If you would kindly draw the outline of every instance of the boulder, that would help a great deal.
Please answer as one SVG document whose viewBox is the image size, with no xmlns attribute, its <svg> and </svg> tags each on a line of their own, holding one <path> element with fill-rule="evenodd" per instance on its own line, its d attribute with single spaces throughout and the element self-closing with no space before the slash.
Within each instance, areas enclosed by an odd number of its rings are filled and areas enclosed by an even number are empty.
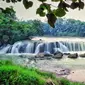
<svg viewBox="0 0 85 85">
<path fill-rule="evenodd" d="M 70 53 L 64 53 L 64 55 L 70 55 Z"/>
<path fill-rule="evenodd" d="M 57 77 L 58 76 L 69 75 L 70 73 L 70 69 L 59 69 L 61 70 L 56 70 Z"/>
<path fill-rule="evenodd" d="M 53 58 L 60 59 L 63 57 L 63 53 L 60 52 L 56 52 L 56 54 L 55 52 Z"/>
<path fill-rule="evenodd" d="M 39 53 L 34 57 L 37 58 L 44 58 L 44 53 Z"/>
<path fill-rule="evenodd" d="M 51 59 L 53 55 L 48 53 L 39 53 L 34 57 L 42 60 L 45 59 Z"/>
<path fill-rule="evenodd" d="M 85 52 L 84 54 L 80 54 L 79 56 L 83 58 L 85 58 Z"/>
<path fill-rule="evenodd" d="M 78 54 L 76 53 L 72 54 L 70 54 L 69 53 L 68 58 L 74 58 L 72 59 L 78 58 Z"/>
</svg>

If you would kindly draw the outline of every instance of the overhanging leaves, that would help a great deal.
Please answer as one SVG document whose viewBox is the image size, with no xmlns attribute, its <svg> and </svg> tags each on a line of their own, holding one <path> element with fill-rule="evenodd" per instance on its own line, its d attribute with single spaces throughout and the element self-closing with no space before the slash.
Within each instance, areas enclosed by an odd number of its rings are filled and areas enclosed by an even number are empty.
<svg viewBox="0 0 85 85">
<path fill-rule="evenodd" d="M 45 12 L 43 10 L 45 9 L 41 8 L 38 8 L 36 12 L 36 14 L 38 14 L 43 17 L 44 15 L 45 17 Z"/>
<path fill-rule="evenodd" d="M 48 0 L 46 0 L 39 0 L 37 1 L 44 2 Z"/>
<path fill-rule="evenodd" d="M 45 16 L 47 16 L 48 22 L 50 26 L 54 28 L 55 27 L 55 23 L 57 18 L 56 17 L 53 13 L 49 13 Z"/>
<path fill-rule="evenodd" d="M 55 10 L 53 10 L 53 12 L 57 17 L 61 17 L 65 16 L 66 13 L 64 9 L 60 8 L 59 8 Z"/>
<path fill-rule="evenodd" d="M 23 4 L 26 9 L 30 8 L 31 6 L 32 8 L 33 2 L 32 1 L 24 0 L 23 0 Z"/>
<path fill-rule="evenodd" d="M 79 9 L 83 9 L 84 7 L 84 2 L 83 2 L 80 0 L 79 1 Z"/>
<path fill-rule="evenodd" d="M 36 14 L 38 14 L 43 17 L 44 16 L 46 15 L 45 10 L 48 12 L 52 11 L 51 10 L 50 5 L 45 3 L 43 3 L 43 5 L 42 3 L 38 9 L 37 8 Z"/>
<path fill-rule="evenodd" d="M 57 2 L 61 0 L 59 0 L 52 0 L 50 1 Z"/>
<path fill-rule="evenodd" d="M 70 10 L 68 8 L 74 9 L 79 8 L 79 10 L 82 9 L 84 9 L 84 0 L 69 0 L 70 1 L 72 2 L 70 3 L 67 2 L 68 0 L 50 0 L 53 2 L 57 3 L 58 1 L 58 6 L 55 7 L 57 8 L 53 8 L 56 6 L 53 6 L 53 4 L 49 4 L 49 2 L 45 2 L 48 0 L 36 0 L 39 1 L 42 3 L 36 11 L 36 14 L 38 14 L 43 17 L 46 15 L 48 16 L 49 15 L 52 20 L 51 15 L 54 19 L 51 21 L 49 21 L 51 19 L 47 18 L 50 19 L 48 21 L 49 24 L 53 27 L 55 26 L 53 24 L 55 20 L 55 17 L 63 17 L 66 13 L 66 11 Z M 33 3 L 33 0 L 1 0 L 6 2 L 9 3 L 11 2 L 12 3 L 22 2 L 25 8 L 27 9 L 31 7 L 32 7 Z"/>
</svg>

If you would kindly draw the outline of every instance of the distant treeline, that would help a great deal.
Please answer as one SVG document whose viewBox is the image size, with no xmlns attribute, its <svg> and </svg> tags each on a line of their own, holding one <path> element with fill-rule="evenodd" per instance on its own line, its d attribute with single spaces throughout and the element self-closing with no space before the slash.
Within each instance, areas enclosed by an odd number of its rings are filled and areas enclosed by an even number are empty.
<svg viewBox="0 0 85 85">
<path fill-rule="evenodd" d="M 76 37 L 85 37 L 85 22 L 82 22 L 78 20 L 70 19 L 63 19 L 59 18 L 56 22 L 55 24 L 55 28 L 51 28 L 48 24 L 44 24 L 43 31 L 44 31 L 44 35 L 58 36 L 63 36 Z"/>
<path fill-rule="evenodd" d="M 55 28 L 51 28 L 49 25 L 49 24 L 42 22 L 39 20 L 33 20 L 25 21 L 21 21 L 17 19 L 14 11 L 12 10 L 10 14 L 8 13 L 0 13 L 0 45 L 4 44 L 5 43 L 13 44 L 13 43 L 17 41 L 29 39 L 29 36 L 59 36 L 57 37 L 62 36 L 68 36 L 73 37 L 71 36 L 78 37 L 85 37 L 85 22 L 82 22 L 78 20 L 70 19 L 63 19 L 59 18 L 56 22 L 55 24 Z"/>
</svg>

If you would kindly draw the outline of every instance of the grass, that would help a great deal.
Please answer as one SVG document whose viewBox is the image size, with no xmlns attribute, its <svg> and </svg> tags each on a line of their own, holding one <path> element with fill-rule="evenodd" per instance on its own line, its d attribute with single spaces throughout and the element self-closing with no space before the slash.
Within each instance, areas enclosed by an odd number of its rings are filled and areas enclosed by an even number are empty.
<svg viewBox="0 0 85 85">
<path fill-rule="evenodd" d="M 9 61 L 4 60 L 0 60 L 0 85 L 53 85 L 52 83 L 54 83 L 54 85 L 80 85 L 85 85 L 85 84 L 76 82 L 71 82 L 68 80 L 62 78 L 58 79 L 60 78 L 55 78 L 57 77 L 53 74 L 49 72 L 44 72 L 37 69 L 32 68 L 28 68 L 20 66 L 18 66 Z"/>
</svg>

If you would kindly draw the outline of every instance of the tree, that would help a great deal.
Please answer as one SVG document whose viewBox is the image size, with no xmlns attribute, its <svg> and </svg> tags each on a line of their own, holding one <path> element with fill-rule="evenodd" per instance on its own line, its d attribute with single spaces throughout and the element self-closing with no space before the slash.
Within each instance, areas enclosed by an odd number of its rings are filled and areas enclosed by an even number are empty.
<svg viewBox="0 0 85 85">
<path fill-rule="evenodd" d="M 69 1 L 67 0 L 50 0 L 53 2 L 58 3 L 58 7 L 57 5 L 54 9 L 51 9 L 53 5 L 46 2 L 47 1 L 49 0 L 37 0 L 41 2 L 40 6 L 39 7 L 36 11 L 36 14 L 38 14 L 42 17 L 46 16 L 48 20 L 48 24 L 49 22 L 50 26 L 55 27 L 55 25 L 54 25 L 58 17 L 62 17 L 65 16 L 66 12 L 68 12 L 68 8 L 74 9 L 79 8 L 79 10 L 84 8 L 84 0 L 82 1 L 83 0 L 68 0 L 70 1 L 72 2 L 70 4 L 66 2 Z M 12 3 L 10 2 L 15 3 L 19 2 L 23 3 L 24 7 L 27 9 L 31 7 L 32 7 L 33 3 L 32 1 L 26 0 L 2 0 L 8 3 Z M 45 11 L 46 9 L 46 13 Z"/>
<path fill-rule="evenodd" d="M 19 21 L 16 17 L 15 12 L 12 7 L 11 8 L 1 9 L 3 12 L 0 12 L 0 45 L 7 44 L 7 43 L 12 44 L 15 42 L 19 41 L 20 40 L 26 40 L 27 38 L 27 40 L 31 38 L 28 36 L 36 36 L 34 35 L 38 36 L 39 34 L 39 36 L 44 34 L 43 31 L 43 26 L 42 22 L 38 20 L 34 20 L 33 22 L 33 20 L 27 21 Z"/>
</svg>

